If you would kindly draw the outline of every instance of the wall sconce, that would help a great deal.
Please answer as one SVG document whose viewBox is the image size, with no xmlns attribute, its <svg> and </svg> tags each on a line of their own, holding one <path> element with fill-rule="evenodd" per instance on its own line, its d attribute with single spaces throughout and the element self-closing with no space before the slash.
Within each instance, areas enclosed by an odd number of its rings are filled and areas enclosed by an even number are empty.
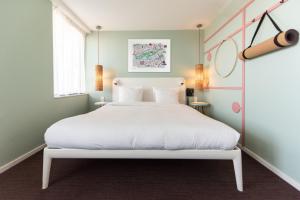
<svg viewBox="0 0 300 200">
<path fill-rule="evenodd" d="M 201 90 L 205 87 L 203 86 L 204 80 L 204 69 L 203 64 L 197 64 L 195 67 L 195 77 L 196 75 L 195 82 L 195 89 Z"/>
</svg>

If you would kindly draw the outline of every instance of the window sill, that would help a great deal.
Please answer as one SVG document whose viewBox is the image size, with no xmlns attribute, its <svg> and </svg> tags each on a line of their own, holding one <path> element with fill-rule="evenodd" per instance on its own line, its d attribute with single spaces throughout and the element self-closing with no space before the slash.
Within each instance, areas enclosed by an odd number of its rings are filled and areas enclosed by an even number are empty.
<svg viewBox="0 0 300 200">
<path fill-rule="evenodd" d="M 81 96 L 85 96 L 88 94 L 86 93 L 81 93 L 79 94 L 74 94 L 66 95 L 58 96 L 54 96 L 55 99 L 67 98 Z"/>
</svg>

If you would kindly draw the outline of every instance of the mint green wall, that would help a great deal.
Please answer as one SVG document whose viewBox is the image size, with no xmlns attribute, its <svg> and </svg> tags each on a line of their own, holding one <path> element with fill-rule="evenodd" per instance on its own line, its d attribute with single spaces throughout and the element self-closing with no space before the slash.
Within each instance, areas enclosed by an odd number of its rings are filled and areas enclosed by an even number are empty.
<svg viewBox="0 0 300 200">
<path fill-rule="evenodd" d="M 299 78 L 300 70 L 300 43 L 299 45 L 245 62 L 246 63 L 246 147 L 260 156 L 295 180 L 300 182 L 300 131 L 300 103 L 300 94 L 299 96 L 300 84 Z M 241 93 L 238 91 L 228 91 L 211 90 L 203 92 L 206 100 L 212 103 L 211 112 L 211 116 L 227 123 L 239 130 L 241 129 L 241 113 L 235 115 L 231 110 L 231 105 L 233 101 L 241 102 Z M 272 13 L 273 17 L 284 30 L 291 28 L 300 29 L 299 13 L 300 1 L 292 0 L 286 3 Z M 242 81 L 241 76 L 241 62 L 239 61 L 236 69 L 232 75 L 226 79 L 219 78 L 213 70 L 213 62 L 209 62 L 205 59 L 206 66 L 209 66 L 211 77 L 211 86 L 240 86 Z M 206 36 L 210 35 L 215 29 L 248 1 L 244 0 L 242 1 L 233 1 L 232 5 L 222 14 L 218 17 L 212 25 L 206 29 Z M 205 49 L 209 49 L 213 45 L 218 42 L 241 26 L 241 15 L 211 40 L 205 44 Z M 263 1 L 256 1 L 247 11 L 247 22 L 264 11 L 273 4 L 279 2 L 276 0 L 265 0 Z M 257 37 L 256 41 L 262 41 L 272 36 L 277 33 L 267 18 Z M 246 37 L 248 45 L 250 41 L 257 24 L 257 23 L 247 29 Z M 242 35 L 238 34 L 233 38 L 239 43 L 239 50 L 241 50 L 241 39 Z"/>
<path fill-rule="evenodd" d="M 0 0 L 0 22 L 1 26 L 0 37 L 0 166 L 31 150 L 44 142 L 43 137 L 44 132 L 49 125 L 58 120 L 65 117 L 81 113 L 86 112 L 87 108 L 87 96 L 74 97 L 57 99 L 53 98 L 52 54 L 52 7 L 49 0 Z"/>
<path fill-rule="evenodd" d="M 94 66 L 97 62 L 97 34 L 95 33 L 91 34 L 87 37 L 86 50 L 87 59 L 86 60 L 87 88 L 90 95 L 90 105 L 91 109 L 96 108 L 92 105 L 95 101 L 99 101 L 100 96 L 105 96 L 106 99 L 111 100 L 111 91 L 112 79 L 115 77 L 185 77 L 188 83 L 187 86 L 193 87 L 192 83 L 194 72 L 194 67 L 198 60 L 197 51 L 198 53 L 198 32 L 195 30 L 181 30 L 177 31 L 104 31 L 100 33 L 100 63 L 104 65 L 104 75 L 105 79 L 104 84 L 105 92 L 94 92 Z M 128 73 L 128 39 L 171 39 L 171 73 Z"/>
</svg>

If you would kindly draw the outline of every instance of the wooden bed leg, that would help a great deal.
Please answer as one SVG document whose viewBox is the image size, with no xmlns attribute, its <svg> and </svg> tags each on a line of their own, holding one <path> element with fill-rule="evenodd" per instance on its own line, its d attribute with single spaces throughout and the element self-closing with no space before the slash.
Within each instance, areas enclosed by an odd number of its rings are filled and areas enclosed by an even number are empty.
<svg viewBox="0 0 300 200">
<path fill-rule="evenodd" d="M 47 152 L 47 148 L 44 149 L 43 160 L 43 172 L 42 185 L 42 189 L 47 189 L 49 182 L 49 178 L 50 174 L 51 164 L 52 158 L 50 157 L 49 156 Z"/>
<path fill-rule="evenodd" d="M 234 169 L 235 173 L 236 183 L 238 191 L 243 192 L 243 185 L 242 168 L 242 163 L 241 150 L 239 150 L 238 154 L 233 160 Z"/>
</svg>

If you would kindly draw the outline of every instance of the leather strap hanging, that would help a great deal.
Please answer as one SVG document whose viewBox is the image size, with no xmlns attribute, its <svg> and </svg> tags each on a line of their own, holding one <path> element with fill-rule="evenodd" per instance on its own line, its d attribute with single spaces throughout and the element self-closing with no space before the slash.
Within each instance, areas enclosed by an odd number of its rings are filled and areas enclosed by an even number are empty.
<svg viewBox="0 0 300 200">
<path fill-rule="evenodd" d="M 274 38 L 274 44 L 279 47 L 285 47 L 278 42 L 278 38 L 279 34 L 283 32 L 277 24 L 269 14 L 267 10 L 262 16 L 260 20 L 253 36 L 250 44 L 247 48 L 243 50 L 242 54 L 244 58 L 244 59 L 248 59 L 245 55 L 245 51 L 250 48 L 251 48 L 253 43 L 262 24 L 266 16 L 269 18 L 273 25 L 277 30 L 279 32 Z"/>
</svg>

